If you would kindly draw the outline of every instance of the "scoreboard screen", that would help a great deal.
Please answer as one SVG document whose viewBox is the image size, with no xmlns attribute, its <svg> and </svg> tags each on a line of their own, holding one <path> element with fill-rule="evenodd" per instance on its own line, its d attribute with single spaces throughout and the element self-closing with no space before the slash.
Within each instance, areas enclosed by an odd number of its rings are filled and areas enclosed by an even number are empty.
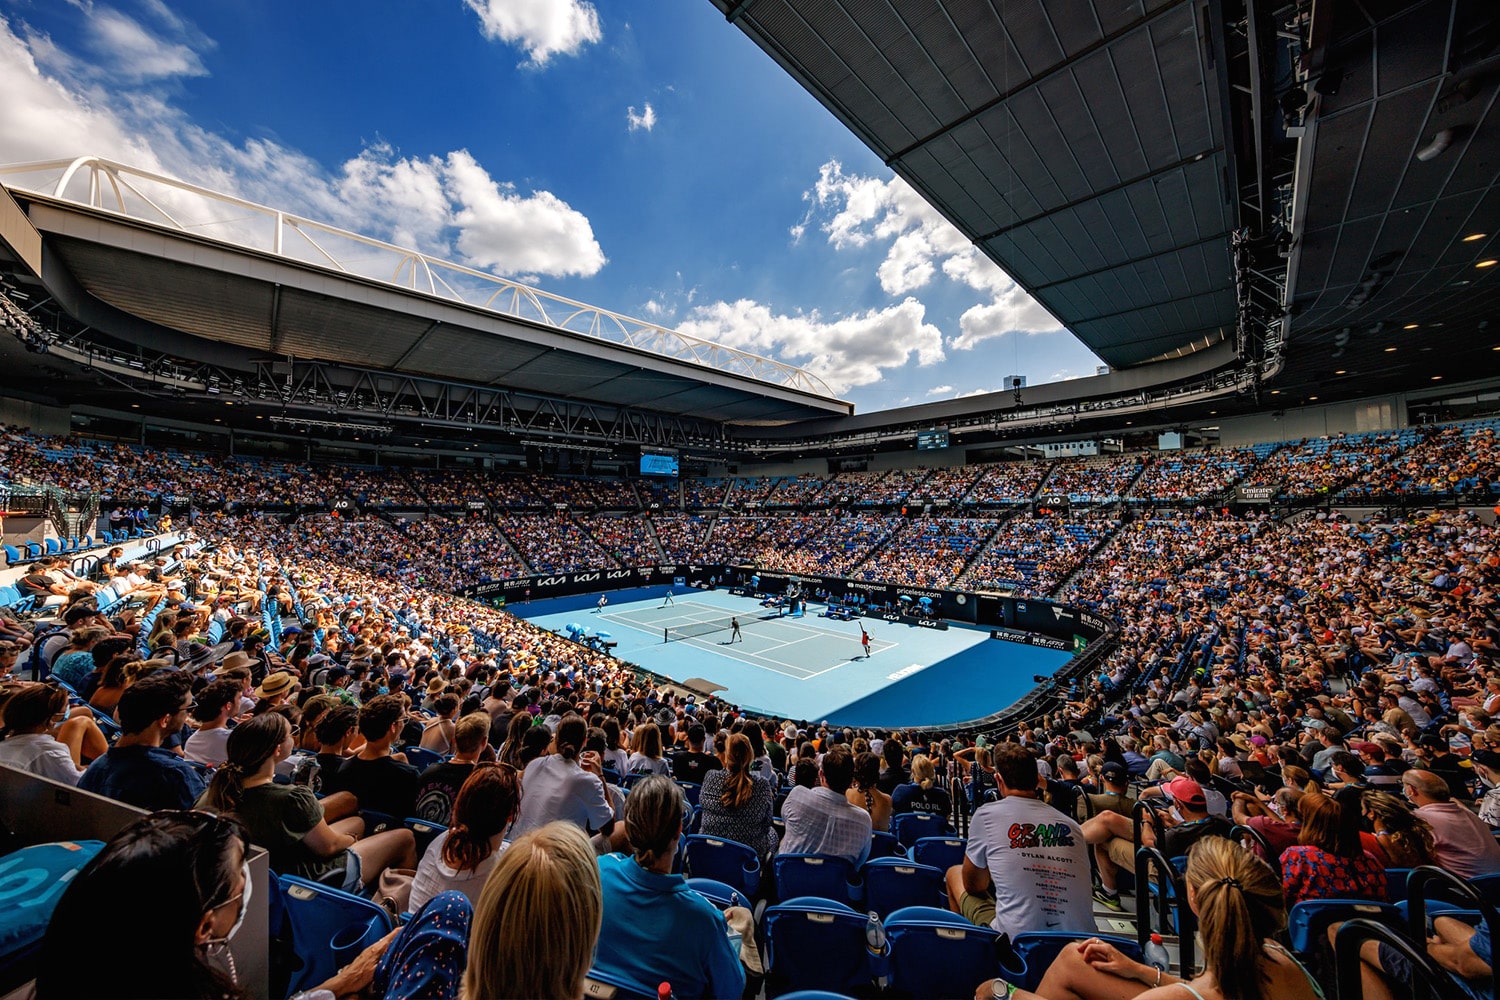
<svg viewBox="0 0 1500 1000">
<path fill-rule="evenodd" d="M 936 430 L 918 431 L 916 439 L 916 450 L 937 450 L 947 448 L 949 444 L 949 433 L 946 429 Z"/>
<path fill-rule="evenodd" d="M 640 457 L 640 474 L 644 476 L 662 476 L 675 477 L 679 475 L 679 464 L 677 456 L 664 454 L 642 453 Z"/>
</svg>

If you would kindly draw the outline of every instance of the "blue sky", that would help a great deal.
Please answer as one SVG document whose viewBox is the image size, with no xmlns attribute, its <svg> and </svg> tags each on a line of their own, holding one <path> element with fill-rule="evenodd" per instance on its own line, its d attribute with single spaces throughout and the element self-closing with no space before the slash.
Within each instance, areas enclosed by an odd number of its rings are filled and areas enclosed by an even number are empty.
<svg viewBox="0 0 1500 1000">
<path fill-rule="evenodd" d="M 0 163 L 97 154 L 288 210 L 812 370 L 863 412 L 998 389 L 1005 374 L 1024 373 L 1032 384 L 1092 374 L 1098 360 L 945 222 L 706 0 L 367 0 L 356 5 L 316 2 L 186 3 L 179 0 L 0 0 Z"/>
</svg>

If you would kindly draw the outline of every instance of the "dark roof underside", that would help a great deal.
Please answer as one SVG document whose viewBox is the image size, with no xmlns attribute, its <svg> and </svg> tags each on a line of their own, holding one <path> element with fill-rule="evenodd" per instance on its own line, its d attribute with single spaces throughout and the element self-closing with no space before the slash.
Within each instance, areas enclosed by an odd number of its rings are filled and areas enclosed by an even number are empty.
<svg viewBox="0 0 1500 1000">
<path fill-rule="evenodd" d="M 1198 3 L 1181 0 L 1065 0 L 997 5 L 981 0 L 712 0 L 716 5 L 1082 341 L 1113 367 L 1125 367 L 1216 341 L 1232 329 L 1235 305 L 1227 237 L 1231 224 L 1217 76 Z"/>
</svg>

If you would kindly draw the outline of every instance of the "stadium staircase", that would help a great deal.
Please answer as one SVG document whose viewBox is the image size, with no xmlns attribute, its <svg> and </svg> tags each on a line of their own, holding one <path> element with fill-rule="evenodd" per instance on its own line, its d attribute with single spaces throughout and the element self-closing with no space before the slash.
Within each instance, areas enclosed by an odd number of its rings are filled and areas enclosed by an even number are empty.
<svg viewBox="0 0 1500 1000">
<path fill-rule="evenodd" d="M 653 519 L 647 515 L 643 517 L 647 536 L 651 542 L 659 565 L 673 562 L 667 557 L 657 532 Z"/>
<path fill-rule="evenodd" d="M 1029 505 L 1019 504 L 1011 506 L 995 518 L 995 528 L 983 545 L 979 547 L 949 585 L 955 588 L 970 587 L 969 573 L 983 558 L 996 541 L 1006 523 L 1027 510 Z"/>
</svg>

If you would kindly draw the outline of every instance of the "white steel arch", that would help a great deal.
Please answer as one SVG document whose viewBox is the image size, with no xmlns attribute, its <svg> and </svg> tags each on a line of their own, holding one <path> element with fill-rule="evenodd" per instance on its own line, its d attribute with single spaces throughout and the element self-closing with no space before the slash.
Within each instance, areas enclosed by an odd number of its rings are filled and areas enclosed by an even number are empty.
<svg viewBox="0 0 1500 1000">
<path fill-rule="evenodd" d="M 0 184 L 305 263 L 328 268 L 537 323 L 574 334 L 620 344 L 669 358 L 832 399 L 838 398 L 820 377 L 799 367 L 682 333 L 653 323 L 542 291 L 538 288 L 166 176 L 96 156 L 0 165 Z"/>
</svg>

